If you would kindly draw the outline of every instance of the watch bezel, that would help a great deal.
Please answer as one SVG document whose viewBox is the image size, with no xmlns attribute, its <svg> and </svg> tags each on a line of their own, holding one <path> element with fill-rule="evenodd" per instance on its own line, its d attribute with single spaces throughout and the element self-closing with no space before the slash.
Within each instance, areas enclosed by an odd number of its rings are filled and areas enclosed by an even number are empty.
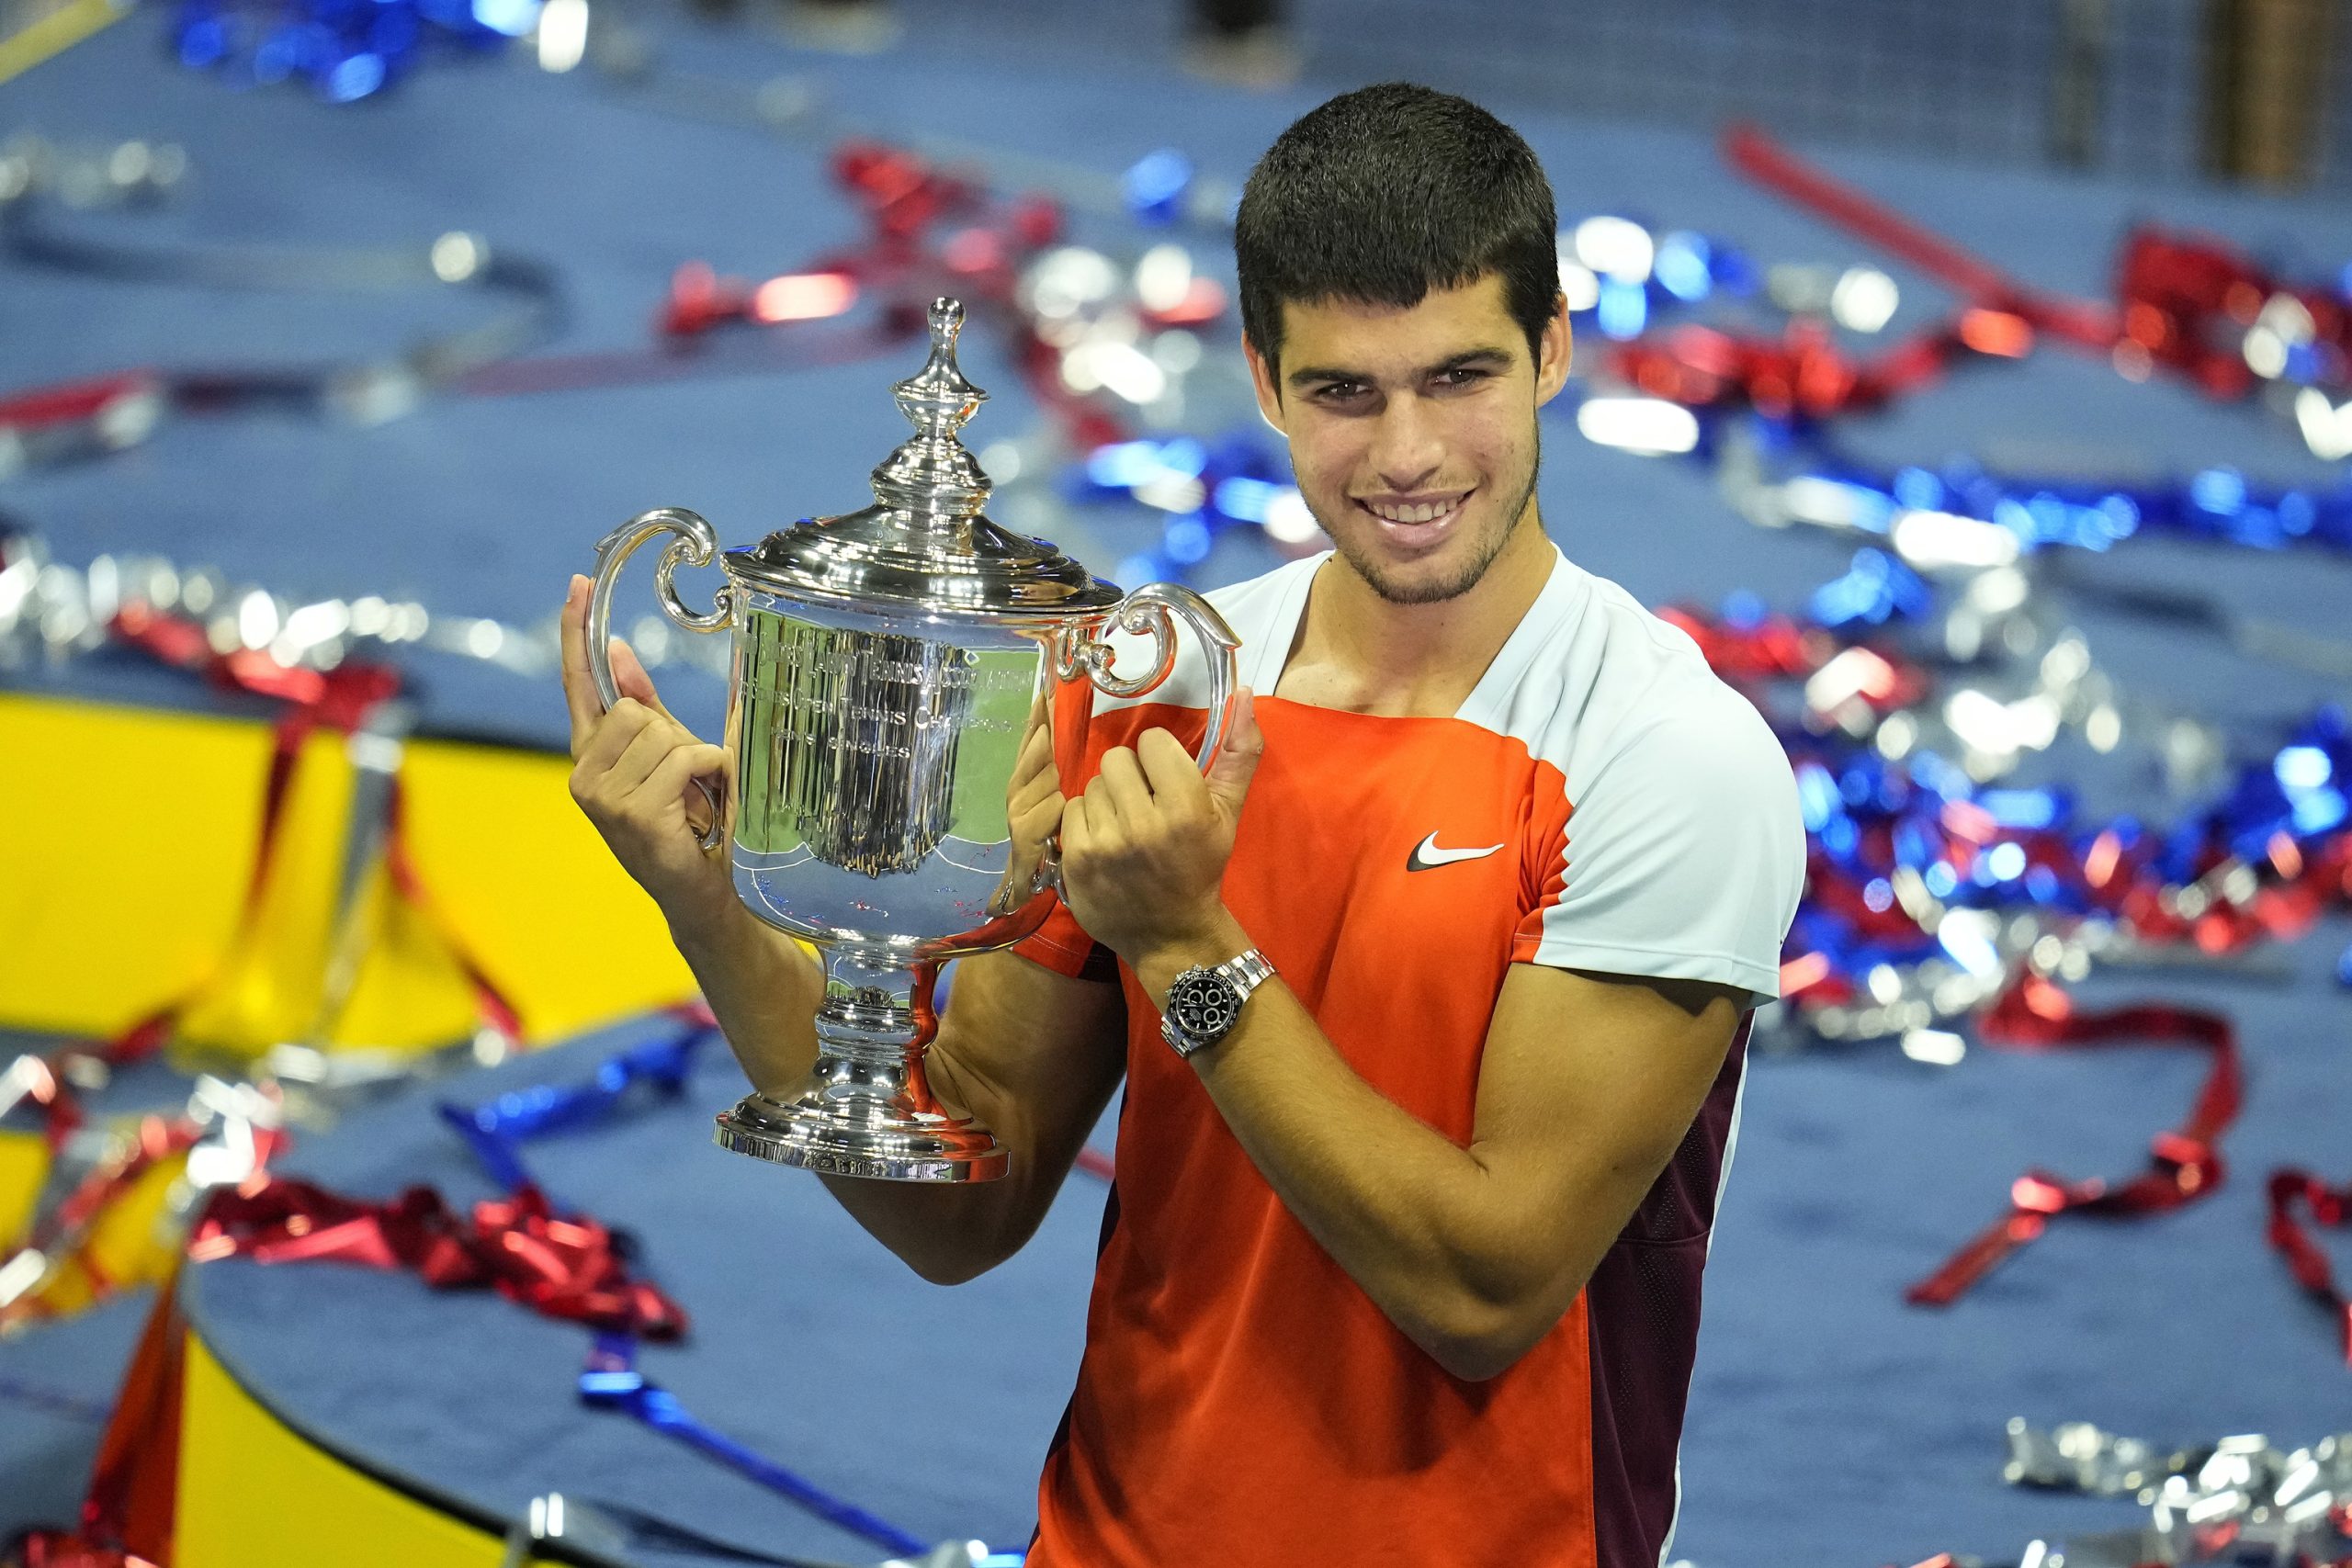
<svg viewBox="0 0 2352 1568">
<path fill-rule="evenodd" d="M 1235 980 L 1216 967 L 1196 966 L 1181 973 L 1171 984 L 1163 1017 L 1172 1042 L 1183 1055 L 1215 1043 L 1228 1035 L 1238 1021 L 1239 1010 L 1246 998 Z"/>
</svg>

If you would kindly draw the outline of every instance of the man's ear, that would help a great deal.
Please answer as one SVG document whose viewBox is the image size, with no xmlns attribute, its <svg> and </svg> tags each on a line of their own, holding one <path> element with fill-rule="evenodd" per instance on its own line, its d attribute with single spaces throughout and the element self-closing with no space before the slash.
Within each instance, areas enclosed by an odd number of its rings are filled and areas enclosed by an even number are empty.
<svg viewBox="0 0 2352 1568">
<path fill-rule="evenodd" d="M 1552 400 L 1566 386 L 1573 356 L 1573 337 L 1566 295 L 1555 294 L 1552 315 L 1539 333 L 1536 391 L 1536 402 L 1539 407 Z"/>
<path fill-rule="evenodd" d="M 1276 369 L 1261 352 L 1256 343 L 1245 335 L 1243 342 L 1245 355 L 1250 370 L 1261 415 L 1272 429 L 1287 437 Z"/>
</svg>

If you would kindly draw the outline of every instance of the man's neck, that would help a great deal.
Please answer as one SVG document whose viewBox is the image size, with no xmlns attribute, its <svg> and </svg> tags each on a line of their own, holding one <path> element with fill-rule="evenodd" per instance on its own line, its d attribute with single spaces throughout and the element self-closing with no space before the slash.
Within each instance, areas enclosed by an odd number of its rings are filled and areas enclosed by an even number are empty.
<svg viewBox="0 0 2352 1568">
<path fill-rule="evenodd" d="M 1459 709 L 1542 591 L 1553 570 L 1556 554 L 1530 503 L 1527 514 L 1476 585 L 1455 598 L 1430 604 L 1395 604 L 1380 596 L 1341 557 L 1336 555 L 1317 573 L 1292 652 L 1272 694 L 1300 703 L 1385 716 L 1449 716 Z"/>
</svg>

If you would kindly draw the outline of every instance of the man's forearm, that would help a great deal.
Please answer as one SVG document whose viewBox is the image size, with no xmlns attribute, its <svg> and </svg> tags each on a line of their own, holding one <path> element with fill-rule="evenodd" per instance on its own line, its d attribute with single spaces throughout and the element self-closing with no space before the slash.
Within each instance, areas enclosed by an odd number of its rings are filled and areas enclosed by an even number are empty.
<svg viewBox="0 0 2352 1568">
<path fill-rule="evenodd" d="M 689 920 L 672 919 L 670 931 L 743 1069 L 757 1089 L 779 1094 L 790 1089 L 809 1072 L 815 1058 L 814 1016 L 822 995 L 823 973 L 816 959 L 785 934 L 764 924 L 731 897 L 723 908 Z"/>
<path fill-rule="evenodd" d="M 1580 1280 L 1536 1266 L 1513 1198 L 1476 1156 L 1381 1095 L 1349 1066 L 1298 1000 L 1277 979 L 1256 992 L 1231 1036 L 1192 1059 L 1200 1078 L 1239 1143 L 1288 1209 L 1399 1329 L 1457 1376 L 1492 1376 L 1564 1311 Z M 1220 963 L 1250 944 L 1237 923 L 1229 931 L 1204 932 L 1195 951 L 1148 955 L 1136 975 L 1158 1004 L 1176 975 L 1190 964 Z"/>
<path fill-rule="evenodd" d="M 740 1063 L 757 1089 L 781 1097 L 795 1089 L 815 1064 L 814 1015 L 822 998 L 823 971 L 806 950 L 738 905 L 703 923 L 672 922 L 673 938 L 693 972 Z M 958 1283 L 999 1263 L 1021 1236 L 1011 1236 L 1022 1180 L 944 1186 L 822 1175 L 824 1186 L 859 1224 L 919 1275 L 935 1283 Z M 963 1082 L 935 1045 L 929 1057 L 934 1089 L 970 1112 L 978 1086 Z"/>
</svg>

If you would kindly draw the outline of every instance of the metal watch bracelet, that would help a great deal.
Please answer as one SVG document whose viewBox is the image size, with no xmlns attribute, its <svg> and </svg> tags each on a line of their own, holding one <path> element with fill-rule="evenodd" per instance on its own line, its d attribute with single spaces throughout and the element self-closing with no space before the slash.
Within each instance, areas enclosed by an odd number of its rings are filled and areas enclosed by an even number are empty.
<svg viewBox="0 0 2352 1568">
<path fill-rule="evenodd" d="M 1238 1023 L 1240 1010 L 1250 995 L 1275 973 L 1272 964 L 1259 950 L 1252 948 L 1222 964 L 1186 969 L 1172 981 L 1161 1020 L 1161 1036 L 1179 1055 L 1186 1058 L 1222 1041 Z"/>
</svg>

